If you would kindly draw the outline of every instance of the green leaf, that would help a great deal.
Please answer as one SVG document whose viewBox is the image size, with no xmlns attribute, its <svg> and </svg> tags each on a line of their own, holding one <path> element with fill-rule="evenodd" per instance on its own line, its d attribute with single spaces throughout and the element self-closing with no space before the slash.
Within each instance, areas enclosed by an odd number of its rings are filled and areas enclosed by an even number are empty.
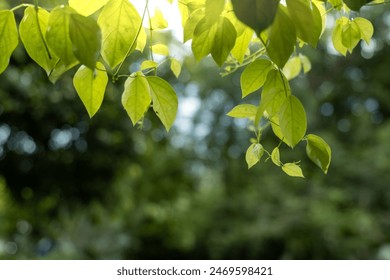
<svg viewBox="0 0 390 280">
<path fill-rule="evenodd" d="M 231 22 L 225 17 L 221 16 L 218 21 L 218 24 L 213 44 L 211 52 L 213 58 L 216 63 L 220 66 L 224 63 L 235 44 L 237 33 L 236 35 L 236 30 Z"/>
<path fill-rule="evenodd" d="M 241 87 L 242 91 L 242 98 L 259 89 L 263 86 L 267 78 L 268 73 L 272 68 L 272 64 L 269 60 L 263 59 L 259 59 L 254 61 L 249 65 L 245 69 L 242 73 L 240 80 Z"/>
<path fill-rule="evenodd" d="M 246 161 L 249 169 L 254 166 L 254 165 L 260 161 L 264 153 L 264 149 L 262 145 L 258 143 L 254 143 L 250 145 L 246 152 Z"/>
<path fill-rule="evenodd" d="M 256 31 L 257 34 L 259 34 L 273 23 L 278 7 L 280 0 L 232 0 L 234 11 L 238 19 Z"/>
<path fill-rule="evenodd" d="M 152 45 L 151 48 L 153 53 L 165 56 L 168 56 L 169 54 L 169 50 L 167 45 L 161 44 L 154 44 L 156 45 Z"/>
<path fill-rule="evenodd" d="M 304 176 L 302 172 L 302 169 L 295 163 L 287 163 L 282 166 L 282 170 L 288 175 L 294 177 L 300 177 L 304 178 Z"/>
<path fill-rule="evenodd" d="M 312 161 L 319 167 L 322 169 L 325 174 L 327 174 L 328 170 L 331 160 L 331 149 L 329 145 L 321 138 L 316 135 L 310 134 L 306 136 L 307 143 L 306 150 L 307 155 L 310 159 Z"/>
<path fill-rule="evenodd" d="M 335 8 L 339 10 L 341 10 L 341 9 L 343 6 L 343 1 L 341 0 L 328 0 L 329 3 L 331 3 L 331 5 Z"/>
<path fill-rule="evenodd" d="M 210 23 L 205 17 L 200 20 L 196 27 L 194 31 L 192 43 L 192 50 L 195 57 L 198 61 L 210 53 L 213 49 L 214 41 L 217 31 L 218 27 L 218 23 Z"/>
<path fill-rule="evenodd" d="M 373 0 L 344 0 L 344 3 L 352 10 L 359 11 L 361 7 L 368 3 L 372 1 Z"/>
<path fill-rule="evenodd" d="M 288 11 L 290 16 L 292 20 L 295 25 L 298 37 L 304 41 L 308 43 L 314 47 L 316 47 L 318 41 L 321 34 L 322 28 L 322 20 L 320 15 L 316 17 L 312 9 L 312 5 L 311 1 L 307 0 L 286 0 Z M 319 24 L 319 28 L 312 28 Z M 313 4 L 313 8 L 315 7 Z"/>
<path fill-rule="evenodd" d="M 156 8 L 153 16 L 150 21 L 151 23 L 151 27 L 149 27 L 153 30 L 160 30 L 164 29 L 168 27 L 168 23 L 160 9 Z"/>
<path fill-rule="evenodd" d="M 96 65 L 96 69 L 93 70 L 85 66 L 81 66 L 78 70 L 74 76 L 73 81 L 74 86 L 88 113 L 91 119 L 94 116 L 101 106 L 103 100 L 106 87 L 108 81 L 108 77 L 103 64 L 99 62 Z"/>
<path fill-rule="evenodd" d="M 132 45 L 136 43 L 137 38 L 136 37 L 141 24 L 141 18 L 132 4 L 127 0 L 110 0 L 104 7 L 101 12 L 98 19 L 98 23 L 101 29 L 103 41 L 102 49 L 101 53 L 104 59 L 112 69 L 122 62 L 121 61 L 125 59 Z"/>
<path fill-rule="evenodd" d="M 243 63 L 244 58 L 248 51 L 249 46 L 254 34 L 253 30 L 249 28 L 245 28 L 241 35 L 237 38 L 234 46 L 232 50 L 231 49 L 231 53 L 236 60 L 240 63 Z"/>
<path fill-rule="evenodd" d="M 46 71 L 48 76 L 54 67 L 58 58 L 50 53 L 45 39 L 47 27 L 49 19 L 49 14 L 46 10 L 39 8 L 38 11 L 32 6 L 26 8 L 24 12 L 24 16 L 19 26 L 19 31 L 21 40 L 27 52 L 32 59 L 41 67 Z"/>
<path fill-rule="evenodd" d="M 171 61 L 170 68 L 172 72 L 175 76 L 177 78 L 178 78 L 181 72 L 182 67 L 180 62 L 177 59 L 171 58 Z"/>
<path fill-rule="evenodd" d="M 364 18 L 360 17 L 357 17 L 352 21 L 356 23 L 359 28 L 361 35 L 361 39 L 362 39 L 368 44 L 369 44 L 374 32 L 374 28 L 371 22 L 368 20 Z"/>
<path fill-rule="evenodd" d="M 193 35 L 197 25 L 205 16 L 205 13 L 203 9 L 198 9 L 198 10 L 191 14 L 191 15 L 186 22 L 184 26 L 183 35 L 183 41 L 184 43 L 193 38 Z"/>
<path fill-rule="evenodd" d="M 349 21 L 349 23 L 343 27 L 342 34 L 342 43 L 347 49 L 351 54 L 353 50 L 359 42 L 362 36 L 359 27 L 356 23 L 357 22 Z"/>
<path fill-rule="evenodd" d="M 332 33 L 332 40 L 334 47 L 338 52 L 344 56 L 346 56 L 348 49 L 349 48 L 345 47 L 342 41 L 343 33 L 343 28 L 348 24 L 349 20 L 349 19 L 345 17 L 340 17 L 342 18 L 337 19 Z"/>
<path fill-rule="evenodd" d="M 278 68 L 283 68 L 285 64 L 288 60 L 292 53 L 296 42 L 296 33 L 294 23 L 290 18 L 287 12 L 285 7 L 283 5 L 279 5 L 279 8 L 274 21 L 269 32 L 267 47 L 268 54 L 272 61 L 280 67 Z"/>
<path fill-rule="evenodd" d="M 169 131 L 176 117 L 177 110 L 178 106 L 178 99 L 174 90 L 170 84 L 161 78 L 156 76 L 150 76 L 146 78 L 149 84 L 150 90 L 153 102 L 153 109 L 163 124 L 167 131 Z"/>
<path fill-rule="evenodd" d="M 100 29 L 95 20 L 78 14 L 71 14 L 69 24 L 69 32 L 70 38 L 72 42 L 74 54 L 79 61 L 91 69 L 94 69 L 98 58 L 100 53 L 101 43 L 101 33 Z"/>
<path fill-rule="evenodd" d="M 225 0 L 206 0 L 205 5 L 205 15 L 208 20 L 212 21 L 216 21 L 221 14 L 224 9 L 225 4 Z"/>
<path fill-rule="evenodd" d="M 299 56 L 300 58 L 304 73 L 306 74 L 307 73 L 311 70 L 311 63 L 308 57 L 301 54 Z"/>
<path fill-rule="evenodd" d="M 290 95 L 286 99 L 283 103 L 280 110 L 279 121 L 280 127 L 286 143 L 291 147 L 295 147 L 297 143 L 301 141 L 304 136 L 306 132 L 307 125 L 306 114 L 303 106 L 297 97 Z"/>
<path fill-rule="evenodd" d="M 148 82 L 146 78 L 142 72 L 136 72 L 131 75 L 125 82 L 125 87 L 124 91 L 122 95 L 122 104 L 127 112 L 134 126 L 136 125 L 138 121 L 142 118 L 148 109 L 151 103 L 151 93 Z"/>
<path fill-rule="evenodd" d="M 227 115 L 234 118 L 251 118 L 255 117 L 258 109 L 258 107 L 250 104 L 241 104 L 236 106 L 227 114 Z"/>
<path fill-rule="evenodd" d="M 280 156 L 280 152 L 278 147 L 274 148 L 274 149 L 271 154 L 271 159 L 274 164 L 278 166 L 281 166 Z"/>
<path fill-rule="evenodd" d="M 287 80 L 291 80 L 298 76 L 300 73 L 302 69 L 302 65 L 301 60 L 299 56 L 293 56 L 295 57 L 291 57 L 285 65 L 283 69 L 283 72 L 287 79 Z"/>
<path fill-rule="evenodd" d="M 0 73 L 2 73 L 8 66 L 10 58 L 13 52 L 18 44 L 18 32 L 13 12 L 9 10 L 0 11 L 0 27 L 1 25 L 0 32 Z"/>
<path fill-rule="evenodd" d="M 74 54 L 73 49 L 73 45 L 69 35 L 70 33 L 69 27 L 70 17 L 71 14 L 76 13 L 76 11 L 69 7 L 65 6 L 61 6 L 52 10 L 51 14 L 50 14 L 46 36 L 47 43 L 49 47 L 50 52 L 55 54 L 60 60 L 60 64 L 64 71 L 75 65 L 78 61 Z"/>
<path fill-rule="evenodd" d="M 269 72 L 261 94 L 260 106 L 262 110 L 267 112 L 270 117 L 271 118 L 279 113 L 282 105 L 287 97 L 291 95 L 291 90 L 288 82 L 285 76 L 279 71 L 274 69 Z"/>
<path fill-rule="evenodd" d="M 81 0 L 83 1 L 77 0 L 69 0 L 69 6 L 76 10 L 79 13 L 85 16 L 88 16 L 92 14 L 104 6 L 109 0 Z"/>
</svg>

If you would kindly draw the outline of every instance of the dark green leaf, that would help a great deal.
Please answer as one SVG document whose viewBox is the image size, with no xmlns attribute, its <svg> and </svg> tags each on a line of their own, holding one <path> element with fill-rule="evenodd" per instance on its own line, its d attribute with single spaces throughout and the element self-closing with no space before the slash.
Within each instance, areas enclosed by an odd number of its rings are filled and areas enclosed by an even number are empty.
<svg viewBox="0 0 390 280">
<path fill-rule="evenodd" d="M 359 11 L 361 7 L 368 3 L 372 1 L 373 0 L 344 0 L 344 3 L 351 9 L 357 11 Z"/>
</svg>

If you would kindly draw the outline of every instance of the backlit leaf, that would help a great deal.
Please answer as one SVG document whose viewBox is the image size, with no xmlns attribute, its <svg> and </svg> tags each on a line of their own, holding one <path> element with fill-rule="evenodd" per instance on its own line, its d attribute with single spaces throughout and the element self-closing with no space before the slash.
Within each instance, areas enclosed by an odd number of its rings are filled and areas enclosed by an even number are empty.
<svg viewBox="0 0 390 280">
<path fill-rule="evenodd" d="M 194 31 L 192 45 L 192 50 L 195 57 L 198 61 L 207 55 L 212 51 L 216 34 L 217 33 L 218 25 L 217 23 L 211 23 L 206 20 L 206 18 L 204 18 L 199 21 Z"/>
<path fill-rule="evenodd" d="M 254 118 L 256 115 L 258 108 L 259 107 L 249 104 L 241 104 L 236 106 L 227 114 L 227 115 L 234 118 Z"/>
<path fill-rule="evenodd" d="M 249 46 L 254 34 L 253 30 L 249 28 L 245 28 L 244 30 L 239 37 L 237 37 L 235 44 L 232 50 L 231 49 L 231 53 L 236 60 L 240 63 L 242 63 L 247 52 Z"/>
<path fill-rule="evenodd" d="M 288 80 L 292 80 L 293 79 L 299 75 L 302 69 L 302 65 L 301 60 L 299 56 L 293 56 L 295 57 L 291 57 L 285 65 L 283 69 L 283 72 L 286 77 Z"/>
<path fill-rule="evenodd" d="M 359 42 L 362 36 L 361 35 L 359 27 L 354 21 L 349 21 L 349 23 L 344 26 L 342 32 L 342 43 L 347 49 L 351 54 L 353 50 Z"/>
<path fill-rule="evenodd" d="M 302 169 L 295 163 L 287 163 L 282 166 L 282 170 L 288 175 L 294 177 L 300 177 L 304 178 L 304 174 L 303 176 Z"/>
<path fill-rule="evenodd" d="M 242 96 L 243 98 L 255 91 L 261 88 L 264 84 L 267 78 L 268 73 L 272 68 L 272 64 L 269 60 L 263 59 L 256 60 L 246 67 L 241 76 L 240 81 L 242 92 Z"/>
<path fill-rule="evenodd" d="M 357 17 L 352 21 L 356 23 L 360 30 L 361 34 L 361 39 L 362 39 L 368 44 L 369 44 L 374 32 L 374 28 L 371 22 L 368 20 L 364 18 L 360 17 Z"/>
<path fill-rule="evenodd" d="M 168 46 L 167 46 L 163 44 L 156 44 L 151 46 L 152 50 L 153 53 L 165 56 L 168 56 L 169 55 L 169 51 Z"/>
<path fill-rule="evenodd" d="M 306 136 L 307 143 L 306 150 L 307 156 L 318 166 L 322 169 L 325 174 L 327 174 L 328 170 L 331 160 L 331 150 L 329 146 L 323 139 L 316 135 L 310 134 Z"/>
<path fill-rule="evenodd" d="M 222 66 L 235 44 L 236 38 L 236 31 L 234 27 L 230 21 L 225 17 L 221 16 L 218 21 L 218 24 L 213 44 L 211 52 L 213 58 L 216 63 L 220 66 Z"/>
<path fill-rule="evenodd" d="M 91 18 L 83 16 L 79 14 L 70 14 L 69 29 L 69 33 L 73 48 L 73 52 L 75 56 L 81 63 L 85 65 L 91 69 L 94 69 L 95 66 L 100 53 L 101 43 L 101 33 L 100 29 L 95 20 Z"/>
<path fill-rule="evenodd" d="M 55 65 L 55 63 L 59 59 L 50 53 L 45 39 L 46 35 L 46 31 L 49 19 L 49 14 L 46 10 L 39 8 L 38 13 L 34 7 L 27 7 L 24 12 L 24 16 L 19 26 L 20 37 L 27 52 L 32 59 L 40 66 L 46 71 L 48 76 Z"/>
<path fill-rule="evenodd" d="M 141 72 L 137 72 L 132 74 L 125 82 L 125 87 L 124 91 L 122 95 L 122 104 L 127 112 L 133 124 L 136 125 L 138 121 L 142 118 L 148 109 L 150 105 L 151 101 L 151 94 L 147 79 Z"/>
<path fill-rule="evenodd" d="M 110 0 L 104 7 L 101 12 L 98 19 L 98 23 L 101 29 L 103 41 L 102 49 L 101 53 L 104 59 L 109 65 L 111 68 L 115 68 L 127 55 L 132 45 L 136 45 L 136 37 L 141 24 L 141 18 L 132 4 L 127 0 Z"/>
<path fill-rule="evenodd" d="M 183 35 L 183 42 L 187 42 L 189 40 L 193 38 L 193 35 L 196 27 L 200 20 L 204 18 L 205 14 L 204 10 L 202 9 L 200 9 L 191 14 L 191 15 L 186 22 L 184 26 Z"/>
<path fill-rule="evenodd" d="M 281 166 L 280 156 L 280 152 L 278 147 L 274 148 L 274 149 L 271 154 L 271 159 L 274 164 L 278 166 Z"/>
<path fill-rule="evenodd" d="M 158 64 L 157 62 L 149 60 L 146 60 L 142 62 L 141 65 L 141 70 L 144 70 L 152 68 L 156 68 Z"/>
<path fill-rule="evenodd" d="M 150 88 L 150 92 L 152 97 L 153 103 L 153 109 L 158 117 L 160 119 L 167 131 L 169 131 L 176 117 L 177 110 L 178 106 L 178 99 L 174 90 L 170 84 L 161 78 L 156 76 L 150 76 L 146 78 Z"/>
<path fill-rule="evenodd" d="M 225 4 L 225 0 L 206 0 L 205 5 L 205 14 L 207 19 L 213 21 L 219 20 L 218 19 L 219 15 L 221 14 L 224 9 Z"/>
<path fill-rule="evenodd" d="M 304 136 L 306 132 L 307 125 L 306 114 L 303 106 L 297 97 L 290 95 L 285 100 L 282 105 L 280 110 L 279 121 L 281 131 L 285 139 L 285 141 L 291 148 L 295 147 L 297 143 L 301 141 Z"/>
<path fill-rule="evenodd" d="M 153 16 L 151 19 L 151 29 L 154 30 L 159 30 L 164 29 L 168 27 L 168 23 L 160 9 L 156 8 Z"/>
<path fill-rule="evenodd" d="M 69 0 L 69 6 L 76 10 L 79 13 L 85 16 L 88 16 L 92 14 L 104 6 L 109 0 Z"/>
<path fill-rule="evenodd" d="M 264 149 L 262 145 L 258 143 L 254 143 L 250 145 L 246 152 L 246 161 L 249 169 L 259 162 L 262 157 L 264 153 Z"/>
<path fill-rule="evenodd" d="M 99 62 L 96 65 L 96 69 L 93 70 L 85 66 L 81 66 L 78 70 L 74 76 L 73 81 L 74 86 L 88 113 L 91 119 L 94 116 L 101 106 L 103 100 L 106 87 L 108 81 L 108 77 L 103 64 Z"/>
<path fill-rule="evenodd" d="M 349 19 L 345 17 L 340 17 L 342 18 L 337 19 L 333 30 L 332 33 L 332 41 L 335 49 L 341 54 L 345 56 L 347 54 L 348 48 L 345 46 L 344 45 L 342 41 L 343 34 L 343 30 L 344 26 L 348 24 L 349 20 Z"/>
<path fill-rule="evenodd" d="M 18 44 L 18 31 L 16 25 L 15 18 L 13 12 L 9 10 L 0 11 L 0 27 L 1 25 L 0 32 L 0 73 L 2 73 L 8 66 L 10 58 L 13 52 Z"/>
<path fill-rule="evenodd" d="M 171 62 L 170 67 L 171 71 L 172 71 L 176 78 L 178 78 L 181 72 L 182 67 L 180 62 L 177 59 L 171 58 Z"/>
</svg>

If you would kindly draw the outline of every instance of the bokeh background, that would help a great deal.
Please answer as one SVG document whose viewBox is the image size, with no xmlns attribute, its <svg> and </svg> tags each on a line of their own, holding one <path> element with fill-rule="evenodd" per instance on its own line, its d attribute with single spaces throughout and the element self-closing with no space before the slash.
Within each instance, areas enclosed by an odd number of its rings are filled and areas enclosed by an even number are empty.
<svg viewBox="0 0 390 280">
<path fill-rule="evenodd" d="M 170 44 L 185 63 L 180 79 L 175 79 L 167 67 L 159 69 L 159 74 L 169 81 L 178 92 L 180 108 L 178 118 L 172 130 L 167 134 L 153 113 L 148 113 L 142 125 L 134 128 L 120 104 L 123 81 L 109 84 L 103 105 L 97 115 L 90 120 L 72 85 L 71 73 L 63 77 L 54 85 L 50 84 L 44 72 L 30 60 L 21 46 L 15 51 L 8 69 L 0 77 L 0 259 L 390 259 L 390 71 L 390 5 L 363 9 L 363 14 L 372 20 L 377 30 L 370 46 L 362 44 L 347 58 L 336 56 L 326 35 L 318 50 L 304 49 L 314 65 L 310 74 L 296 78 L 292 83 L 294 92 L 303 102 L 307 110 L 309 123 L 308 132 L 320 135 L 331 145 L 333 153 L 331 168 L 326 176 L 306 158 L 304 144 L 300 145 L 292 152 L 286 147 L 281 152 L 285 159 L 299 159 L 307 179 L 289 178 L 271 163 L 262 163 L 248 171 L 244 156 L 251 134 L 245 121 L 228 118 L 225 113 L 240 102 L 239 71 L 223 78 L 210 58 L 196 64 L 192 56 L 186 57 L 179 41 L 168 32 L 157 38 Z M 136 70 L 143 58 L 140 54 L 133 54 L 127 68 L 130 72 Z M 264 135 L 264 146 L 270 150 L 279 142 L 270 133 Z M 254 96 L 244 101 L 257 103 Z"/>
</svg>

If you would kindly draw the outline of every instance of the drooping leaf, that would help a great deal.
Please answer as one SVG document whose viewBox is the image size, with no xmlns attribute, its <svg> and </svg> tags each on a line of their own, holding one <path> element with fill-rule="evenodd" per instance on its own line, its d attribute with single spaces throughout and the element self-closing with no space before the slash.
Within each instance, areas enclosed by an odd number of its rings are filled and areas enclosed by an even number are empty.
<svg viewBox="0 0 390 280">
<path fill-rule="evenodd" d="M 316 135 L 310 134 L 306 136 L 307 143 L 306 150 L 307 155 L 316 165 L 322 169 L 325 174 L 327 174 L 328 170 L 331 160 L 331 149 L 329 145 L 320 137 Z"/>
<path fill-rule="evenodd" d="M 235 44 L 236 38 L 236 31 L 232 23 L 225 17 L 221 16 L 218 21 L 218 23 L 216 32 L 212 48 L 211 53 L 214 60 L 219 66 L 222 66 Z"/>
<path fill-rule="evenodd" d="M 285 141 L 291 148 L 295 147 L 297 143 L 301 141 L 304 136 L 306 132 L 307 125 L 306 114 L 303 106 L 297 97 L 290 95 L 285 100 L 282 105 L 280 110 L 279 121 L 281 131 L 285 139 Z"/>
<path fill-rule="evenodd" d="M 203 9 L 198 9 L 198 10 L 191 14 L 191 15 L 186 22 L 184 26 L 183 35 L 183 41 L 184 43 L 193 38 L 193 36 L 195 29 L 200 21 L 202 19 L 205 17 L 205 13 Z"/>
<path fill-rule="evenodd" d="M 155 44 L 154 46 L 153 44 L 151 48 L 153 53 L 165 56 L 168 56 L 169 54 L 169 49 L 167 45 L 161 44 Z"/>
<path fill-rule="evenodd" d="M 198 61 L 207 55 L 212 51 L 216 34 L 217 33 L 218 25 L 217 23 L 211 23 L 204 18 L 199 21 L 194 31 L 192 45 L 192 50 L 195 57 Z"/>
<path fill-rule="evenodd" d="M 368 3 L 372 1 L 373 0 L 343 0 L 346 5 L 352 10 L 359 11 L 361 7 Z"/>
<path fill-rule="evenodd" d="M 254 165 L 260 161 L 264 153 L 264 149 L 262 145 L 258 143 L 254 143 L 250 145 L 246 152 L 246 161 L 249 169 L 254 166 Z"/>
<path fill-rule="evenodd" d="M 283 5 L 279 5 L 279 8 L 274 21 L 269 32 L 267 47 L 268 54 L 272 61 L 276 63 L 280 67 L 278 68 L 283 68 L 285 64 L 288 60 L 294 49 L 296 41 L 296 33 L 293 21 L 290 18 L 285 7 Z"/>
<path fill-rule="evenodd" d="M 171 61 L 170 68 L 172 72 L 175 76 L 177 78 L 178 78 L 181 72 L 182 67 L 180 62 L 177 59 L 171 58 Z"/>
<path fill-rule="evenodd" d="M 263 59 L 256 60 L 246 67 L 241 76 L 240 81 L 242 92 L 242 98 L 259 89 L 263 86 L 267 78 L 268 73 L 272 68 L 272 64 L 269 60 Z"/>
<path fill-rule="evenodd" d="M 354 21 L 350 21 L 343 27 L 342 34 L 342 43 L 347 49 L 351 54 L 353 50 L 359 42 L 362 36 L 361 35 L 359 27 Z"/>
<path fill-rule="evenodd" d="M 237 37 L 235 44 L 232 50 L 231 49 L 231 53 L 236 60 L 240 63 L 242 63 L 247 52 L 249 46 L 254 34 L 253 30 L 249 28 L 245 28 L 244 30 L 239 37 Z"/>
<path fill-rule="evenodd" d="M 280 152 L 278 147 L 274 148 L 274 149 L 271 154 L 271 159 L 274 164 L 278 166 L 281 166 L 280 156 Z"/>
<path fill-rule="evenodd" d="M 153 30 L 160 30 L 164 29 L 168 27 L 168 23 L 160 9 L 156 8 L 153 16 L 150 21 L 151 23 L 151 24 L 150 28 Z"/>
<path fill-rule="evenodd" d="M 101 106 L 103 100 L 106 87 L 108 81 L 108 77 L 103 64 L 99 62 L 96 65 L 96 69 L 93 70 L 85 66 L 81 66 L 78 70 L 74 76 L 73 81 L 74 86 L 88 113 L 91 119 L 94 116 Z"/>
<path fill-rule="evenodd" d="M 250 104 L 242 104 L 235 106 L 227 115 L 234 118 L 254 118 L 256 115 L 258 107 Z"/>
<path fill-rule="evenodd" d="M 318 41 L 321 34 L 322 28 L 322 20 L 320 15 L 315 14 L 313 10 L 312 5 L 310 0 L 286 0 L 288 11 L 291 18 L 296 28 L 297 36 L 304 41 L 308 43 L 314 47 L 316 47 Z M 319 24 L 319 28 L 312 28 Z"/>
<path fill-rule="evenodd" d="M 19 31 L 21 40 L 27 52 L 32 59 L 40 66 L 46 71 L 48 76 L 58 60 L 58 58 L 54 56 L 54 53 L 50 53 L 46 41 L 46 32 L 50 14 L 46 10 L 39 8 L 38 11 L 33 7 L 27 7 L 24 12 L 24 16 L 19 26 Z"/>
<path fill-rule="evenodd" d="M 232 0 L 234 11 L 238 19 L 250 27 L 258 34 L 259 34 L 273 23 L 278 7 L 280 0 Z"/>
<path fill-rule="evenodd" d="M 343 33 L 343 28 L 348 24 L 349 20 L 349 19 L 345 17 L 340 17 L 342 18 L 337 19 L 333 30 L 332 33 L 332 40 L 334 48 L 341 54 L 344 56 L 346 56 L 348 49 L 349 48 L 345 47 L 342 41 Z"/>
<path fill-rule="evenodd" d="M 13 52 L 18 44 L 18 31 L 16 25 L 15 18 L 13 12 L 9 10 L 0 11 L 0 69 L 1 74 L 8 66 L 10 58 Z"/>
<path fill-rule="evenodd" d="M 70 20 L 70 15 L 76 13 L 76 11 L 69 7 L 65 6 L 59 6 L 52 10 L 50 14 L 46 35 L 47 44 L 48 44 L 50 52 L 55 54 L 60 60 L 59 65 L 65 71 L 71 67 L 73 67 L 78 61 L 74 54 L 73 49 L 73 45 L 70 36 L 69 24 Z"/>
<path fill-rule="evenodd" d="M 288 175 L 294 177 L 300 177 L 304 178 L 304 176 L 300 167 L 300 166 L 295 163 L 287 163 L 283 165 L 282 166 L 282 170 Z"/>
<path fill-rule="evenodd" d="M 153 109 L 158 117 L 160 119 L 167 131 L 169 131 L 176 117 L 177 110 L 178 106 L 178 99 L 174 90 L 170 84 L 161 78 L 156 76 L 150 76 L 146 78 L 150 88 L 150 92 L 152 97 L 153 103 Z"/>
<path fill-rule="evenodd" d="M 205 5 L 205 14 L 206 18 L 210 21 L 214 21 L 218 20 L 219 15 L 221 14 L 224 9 L 225 5 L 225 0 L 206 0 Z"/>
<path fill-rule="evenodd" d="M 95 20 L 91 18 L 83 16 L 79 14 L 70 14 L 69 29 L 69 33 L 73 48 L 73 52 L 76 58 L 83 64 L 90 68 L 91 70 L 95 68 L 96 63 L 100 53 L 101 45 L 101 32 L 99 27 Z"/>
<path fill-rule="evenodd" d="M 356 23 L 359 28 L 361 35 L 361 39 L 362 39 L 368 44 L 369 44 L 374 32 L 374 28 L 371 22 L 368 20 L 364 18 L 360 17 L 357 17 L 352 21 Z"/>
<path fill-rule="evenodd" d="M 124 91 L 122 95 L 122 104 L 127 112 L 133 124 L 136 125 L 138 121 L 142 118 L 148 109 L 151 103 L 151 93 L 148 82 L 145 76 L 140 72 L 136 72 L 131 75 L 125 82 L 125 87 Z"/>
<path fill-rule="evenodd" d="M 98 19 L 98 23 L 101 29 L 103 42 L 101 53 L 104 59 L 109 65 L 111 68 L 115 68 L 126 56 L 130 52 L 130 48 L 136 46 L 137 34 L 141 24 L 141 18 L 132 4 L 127 0 L 110 0 L 104 7 L 101 12 Z"/>
<path fill-rule="evenodd" d="M 109 0 L 69 0 L 69 6 L 76 10 L 76 11 L 82 15 L 87 16 L 91 15 L 92 14 L 104 6 Z"/>
<path fill-rule="evenodd" d="M 282 73 L 274 69 L 269 72 L 261 94 L 260 106 L 264 112 L 265 110 L 271 119 L 273 117 L 280 112 L 281 107 L 287 97 L 291 95 L 291 90 L 288 82 L 286 78 Z"/>
<path fill-rule="evenodd" d="M 311 69 L 311 63 L 308 57 L 301 54 L 299 56 L 300 58 L 304 73 L 308 73 Z"/>
</svg>

